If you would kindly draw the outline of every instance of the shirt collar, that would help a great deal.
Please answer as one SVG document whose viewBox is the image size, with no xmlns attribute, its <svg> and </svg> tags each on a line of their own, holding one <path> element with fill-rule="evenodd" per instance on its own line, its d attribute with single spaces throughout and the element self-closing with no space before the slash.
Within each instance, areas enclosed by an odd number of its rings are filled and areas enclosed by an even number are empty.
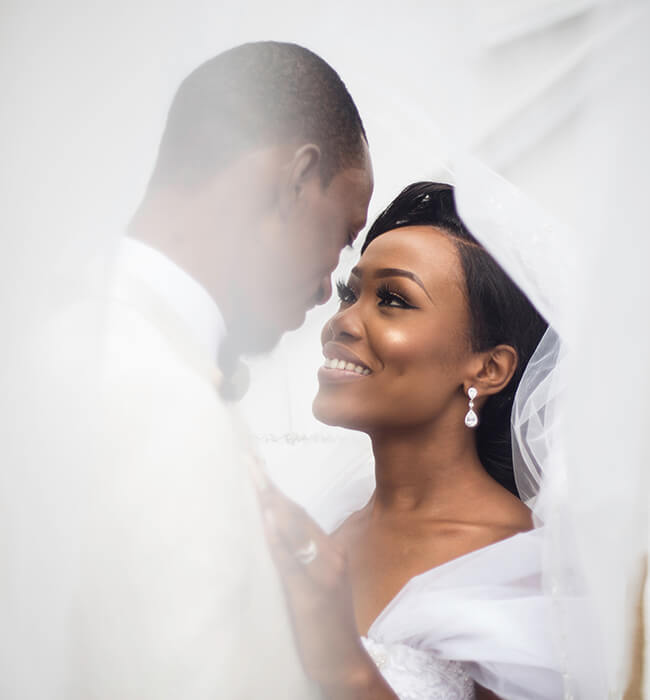
<svg viewBox="0 0 650 700">
<path fill-rule="evenodd" d="M 226 334 L 225 322 L 216 302 L 198 282 L 160 251 L 130 237 L 124 237 L 121 243 L 119 257 L 121 266 L 125 271 L 144 282 L 159 296 L 164 299 L 183 320 L 198 341 L 212 357 L 216 358 L 221 344 Z"/>
</svg>

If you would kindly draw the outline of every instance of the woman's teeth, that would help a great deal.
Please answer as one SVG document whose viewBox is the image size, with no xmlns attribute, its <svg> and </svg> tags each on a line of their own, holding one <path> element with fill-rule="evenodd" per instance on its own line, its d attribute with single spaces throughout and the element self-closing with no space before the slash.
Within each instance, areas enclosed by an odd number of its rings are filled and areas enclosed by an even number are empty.
<svg viewBox="0 0 650 700">
<path fill-rule="evenodd" d="M 326 359 L 323 366 L 330 369 L 335 369 L 353 371 L 359 374 L 367 375 L 371 373 L 369 369 L 351 362 L 347 362 L 343 360 L 333 359 Z"/>
</svg>

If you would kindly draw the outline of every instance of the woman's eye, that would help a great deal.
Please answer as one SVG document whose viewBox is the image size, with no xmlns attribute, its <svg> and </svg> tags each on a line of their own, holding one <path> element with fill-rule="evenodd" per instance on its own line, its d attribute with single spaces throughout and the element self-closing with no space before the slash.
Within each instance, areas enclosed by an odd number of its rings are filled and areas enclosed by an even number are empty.
<svg viewBox="0 0 650 700">
<path fill-rule="evenodd" d="M 357 299 L 356 295 L 350 286 L 345 283 L 341 281 L 337 281 L 336 285 L 339 299 L 342 304 L 353 304 Z"/>
<path fill-rule="evenodd" d="M 379 300 L 379 306 L 399 308 L 407 308 L 409 309 L 416 308 L 399 294 L 391 290 L 386 286 L 381 286 L 377 291 L 377 296 Z"/>
</svg>

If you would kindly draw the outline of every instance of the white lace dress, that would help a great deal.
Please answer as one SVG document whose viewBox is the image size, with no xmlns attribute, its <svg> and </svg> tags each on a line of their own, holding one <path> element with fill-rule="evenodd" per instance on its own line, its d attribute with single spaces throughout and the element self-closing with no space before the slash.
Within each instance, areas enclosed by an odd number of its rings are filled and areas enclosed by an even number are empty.
<svg viewBox="0 0 650 700">
<path fill-rule="evenodd" d="M 361 638 L 367 651 L 389 684 L 398 693 L 400 700 L 421 700 L 425 698 L 433 698 L 443 700 L 470 700 L 475 697 L 473 681 L 460 663 L 437 658 L 424 650 L 400 643 L 386 645 L 365 637 Z"/>
</svg>

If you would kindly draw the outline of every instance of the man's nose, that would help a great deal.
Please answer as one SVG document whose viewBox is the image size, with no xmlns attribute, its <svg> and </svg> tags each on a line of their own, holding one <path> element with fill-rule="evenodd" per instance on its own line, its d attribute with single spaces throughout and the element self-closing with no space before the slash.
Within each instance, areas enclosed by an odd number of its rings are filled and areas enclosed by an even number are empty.
<svg viewBox="0 0 650 700">
<path fill-rule="evenodd" d="M 328 273 L 322 280 L 317 293 L 315 301 L 316 305 L 321 305 L 327 302 L 331 298 L 332 294 L 332 287 L 330 275 Z"/>
</svg>

